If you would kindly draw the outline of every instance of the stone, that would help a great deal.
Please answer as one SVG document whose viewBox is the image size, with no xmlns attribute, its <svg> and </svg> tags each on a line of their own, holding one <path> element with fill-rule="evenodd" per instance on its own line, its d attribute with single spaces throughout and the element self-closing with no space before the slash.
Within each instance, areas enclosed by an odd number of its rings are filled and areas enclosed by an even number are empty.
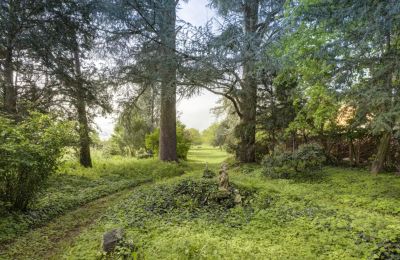
<svg viewBox="0 0 400 260">
<path fill-rule="evenodd" d="M 239 190 L 235 189 L 234 192 L 235 196 L 234 197 L 234 203 L 237 204 L 241 204 L 242 202 L 242 198 L 239 192 Z"/>
<path fill-rule="evenodd" d="M 124 240 L 124 232 L 122 229 L 118 228 L 107 232 L 103 235 L 103 250 L 107 253 L 109 253 L 113 251 L 118 244 L 119 243 Z"/>
<path fill-rule="evenodd" d="M 223 163 L 221 169 L 219 173 L 219 189 L 220 191 L 229 192 L 229 177 L 227 171 L 227 164 L 225 163 Z"/>
</svg>

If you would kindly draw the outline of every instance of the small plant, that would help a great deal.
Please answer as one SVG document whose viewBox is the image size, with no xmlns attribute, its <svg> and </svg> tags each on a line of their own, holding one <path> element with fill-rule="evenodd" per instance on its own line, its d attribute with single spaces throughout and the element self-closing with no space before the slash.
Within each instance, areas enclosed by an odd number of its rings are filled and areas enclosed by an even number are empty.
<svg viewBox="0 0 400 260">
<path fill-rule="evenodd" d="M 299 176 L 304 176 L 308 174 L 312 174 L 321 170 L 324 162 L 325 162 L 325 157 L 322 149 L 319 145 L 315 144 L 306 144 L 300 146 L 296 152 L 292 153 L 287 151 L 281 150 L 277 150 L 271 155 L 266 156 L 263 161 L 263 170 L 265 175 L 274 178 L 289 178 Z"/>
<path fill-rule="evenodd" d="M 206 166 L 203 172 L 203 176 L 201 177 L 206 178 L 214 178 L 216 175 L 217 174 L 208 168 L 208 164 L 206 164 Z"/>
<path fill-rule="evenodd" d="M 62 155 L 63 147 L 72 140 L 73 134 L 73 128 L 69 124 L 58 122 L 49 116 L 36 113 L 32 113 L 29 117 L 17 123 L 0 116 L 0 199 L 14 209 L 19 210 L 26 210 L 30 202 L 34 199 L 36 194 L 43 189 L 49 176 L 56 171 L 60 159 Z"/>
</svg>

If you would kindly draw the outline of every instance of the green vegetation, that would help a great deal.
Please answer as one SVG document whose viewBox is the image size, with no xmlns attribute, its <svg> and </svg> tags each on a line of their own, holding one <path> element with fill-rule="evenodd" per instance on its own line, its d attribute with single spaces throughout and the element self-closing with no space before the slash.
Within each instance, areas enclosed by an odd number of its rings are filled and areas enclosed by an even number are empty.
<svg viewBox="0 0 400 260">
<path fill-rule="evenodd" d="M 122 227 L 126 229 L 128 241 L 132 241 L 137 248 L 137 255 L 150 259 L 158 258 L 171 259 L 314 259 L 363 259 L 371 257 L 380 243 L 389 240 L 393 240 L 400 235 L 400 226 L 398 201 L 400 194 L 397 188 L 400 184 L 400 179 L 394 176 L 384 175 L 371 178 L 367 171 L 336 168 L 325 168 L 323 178 L 317 181 L 281 180 L 265 178 L 259 166 L 249 168 L 242 166 L 229 171 L 232 182 L 245 198 L 242 205 L 233 207 L 225 203 L 216 203 L 212 199 L 201 205 L 204 200 L 196 195 L 215 192 L 216 180 L 201 181 L 201 167 L 197 166 L 196 156 L 208 160 L 203 156 L 209 149 L 192 149 L 191 157 L 195 170 L 187 176 L 164 181 L 156 185 L 144 186 L 134 190 L 129 196 L 107 210 L 101 221 L 82 233 L 69 250 L 64 253 L 64 257 L 75 259 L 91 259 L 101 255 L 101 237 L 103 233 L 115 227 Z M 211 168 L 216 169 L 218 164 L 213 164 Z"/>
<path fill-rule="evenodd" d="M 55 172 L 61 159 L 64 146 L 73 141 L 73 129 L 71 124 L 60 122 L 53 122 L 56 120 L 49 116 L 33 113 L 30 117 L 17 123 L 5 118 L 0 117 L 0 207 L 11 207 L 15 210 L 26 210 L 28 206 L 34 199 L 38 192 L 42 190 L 49 176 Z"/>
<path fill-rule="evenodd" d="M 319 145 L 315 144 L 305 144 L 300 146 L 297 150 L 293 152 L 289 152 L 284 150 L 277 150 L 272 154 L 265 157 L 263 161 L 264 174 L 269 177 L 274 178 L 289 178 L 304 177 L 308 176 L 311 177 L 319 174 L 326 159 L 323 153 L 323 149 Z"/>
<path fill-rule="evenodd" d="M 19 213 L 8 212 L 3 205 L 0 209 L 0 228 L 2 231 L 0 235 L 0 244 L 13 239 L 33 228 L 43 225 L 55 217 L 64 214 L 69 210 L 74 209 L 94 200 L 102 197 L 140 184 L 183 174 L 184 167 L 180 166 L 175 163 L 163 163 L 151 159 L 138 161 L 131 159 L 120 158 L 120 159 L 98 161 L 93 168 L 87 169 L 80 166 L 75 163 L 67 163 L 60 169 L 58 173 L 50 177 L 47 185 L 47 189 L 39 196 L 37 200 L 27 211 Z"/>
<path fill-rule="evenodd" d="M 192 136 L 190 131 L 186 129 L 185 125 L 181 124 L 183 123 L 178 122 L 177 124 L 176 133 L 176 151 L 178 159 L 182 159 L 186 161 L 188 153 L 192 143 Z M 146 147 L 151 150 L 155 155 L 159 154 L 159 150 L 160 130 L 158 127 L 155 131 L 147 135 L 145 139 Z"/>
<path fill-rule="evenodd" d="M 197 0 L 51 0 L 0 0 L 0 259 L 350 259 L 400 259 L 400 94 L 400 0 L 394 0 Z M 211 110 L 217 120 L 201 133 L 179 121 L 180 115 L 187 125 L 202 126 L 211 119 L 200 116 L 191 109 L 203 110 L 208 102 L 178 105 L 179 101 L 206 93 L 220 96 L 219 100 Z M 192 11 L 212 14 L 193 16 Z M 106 128 L 115 123 L 112 135 Z"/>
</svg>

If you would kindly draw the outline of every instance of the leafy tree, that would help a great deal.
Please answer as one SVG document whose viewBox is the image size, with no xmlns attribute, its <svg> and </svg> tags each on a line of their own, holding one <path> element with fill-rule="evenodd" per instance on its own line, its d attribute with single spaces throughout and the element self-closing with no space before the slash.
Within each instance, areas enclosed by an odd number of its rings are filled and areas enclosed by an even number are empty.
<svg viewBox="0 0 400 260">
<path fill-rule="evenodd" d="M 18 110 L 17 107 L 18 92 L 15 79 L 16 72 L 21 71 L 24 64 L 28 59 L 35 56 L 32 50 L 36 42 L 35 34 L 39 24 L 45 22 L 45 2 L 40 0 L 26 1 L 5 0 L 0 2 L 0 31 L 2 32 L 0 35 L 0 64 L 1 72 L 0 81 L 2 89 L 3 99 L 3 108 L 5 112 L 12 115 L 16 115 Z"/>
<path fill-rule="evenodd" d="M 207 44 L 208 48 L 202 61 L 206 65 L 198 65 L 204 70 L 192 80 L 212 92 L 223 96 L 231 101 L 240 120 L 235 130 L 235 134 L 238 139 L 236 150 L 236 157 L 242 162 L 255 162 L 256 113 L 257 107 L 257 90 L 259 82 L 259 70 L 257 65 L 261 60 L 265 51 L 280 37 L 282 30 L 281 17 L 285 1 L 266 1 L 258 0 L 232 1 L 212 0 L 209 4 L 217 10 L 224 22 L 219 35 L 210 34 Z"/>
<path fill-rule="evenodd" d="M 257 121 L 259 128 L 259 142 L 264 143 L 266 142 L 268 150 L 273 152 L 278 143 L 286 140 L 285 132 L 289 125 L 296 118 L 296 106 L 293 104 L 299 95 L 298 90 L 298 81 L 294 72 L 289 69 L 282 69 L 278 74 L 272 78 L 268 76 L 263 77 L 262 84 L 259 90 L 258 96 L 259 98 L 257 114 L 258 118 Z M 296 138 L 292 136 L 292 141 Z"/>
<path fill-rule="evenodd" d="M 331 84 L 350 94 L 349 98 L 350 102 L 357 110 L 358 125 L 367 125 L 372 133 L 380 137 L 378 148 L 371 170 L 375 174 L 383 169 L 389 148 L 390 142 L 398 124 L 397 112 L 399 108 L 399 102 L 398 97 L 399 85 L 397 81 L 399 68 L 399 63 L 395 62 L 399 56 L 399 40 L 400 22 L 398 14 L 400 7 L 399 1 L 351 1 L 341 0 L 337 1 L 325 0 L 314 1 L 304 0 L 298 2 L 296 16 L 302 28 L 306 28 L 310 34 L 314 34 L 323 31 L 327 32 L 328 37 L 319 37 L 321 43 L 312 55 L 318 56 L 334 66 L 334 76 Z"/>
<path fill-rule="evenodd" d="M 56 171 L 60 161 L 64 147 L 71 144 L 74 138 L 74 133 L 72 125 L 67 122 L 61 122 L 51 116 L 33 113 L 30 116 L 16 123 L 4 117 L 0 117 L 0 199 L 5 202 L 10 204 L 14 210 L 26 210 L 39 191 L 43 189 L 49 176 Z"/>
<path fill-rule="evenodd" d="M 137 60 L 133 60 L 128 57 L 126 61 L 121 61 L 125 64 L 120 71 L 129 82 L 138 84 L 142 89 L 147 87 L 152 84 L 160 89 L 160 145 L 159 156 L 162 161 L 172 161 L 177 160 L 176 143 L 176 107 L 177 75 L 178 61 L 176 40 L 177 36 L 176 11 L 179 1 L 173 0 L 163 0 L 151 1 L 147 0 L 130 2 L 120 0 L 111 5 L 110 18 L 114 21 L 111 27 L 113 33 L 120 43 L 126 46 L 129 54 L 135 53 Z M 132 42 L 138 42 L 138 48 L 132 48 Z M 157 71 L 157 73 L 148 73 L 151 72 Z M 142 91 L 138 91 L 140 96 Z"/>
<path fill-rule="evenodd" d="M 191 141 L 192 139 L 192 144 L 197 145 L 198 145 L 202 144 L 202 140 L 201 135 L 199 131 L 200 130 L 198 130 L 194 128 L 191 128 L 187 130 L 189 133 Z"/>
<path fill-rule="evenodd" d="M 65 99 L 56 105 L 63 107 L 63 111 L 68 113 L 69 117 L 76 119 L 78 121 L 79 145 L 80 152 L 79 157 L 80 164 L 86 167 L 91 167 L 92 163 L 90 151 L 90 121 L 89 108 L 99 108 L 109 112 L 108 98 L 109 99 L 105 86 L 102 81 L 102 75 L 95 66 L 88 61 L 87 57 L 94 54 L 96 31 L 94 21 L 94 17 L 96 10 L 94 1 L 70 1 L 63 3 L 56 2 L 52 3 L 54 5 L 49 15 L 53 17 L 53 21 L 48 25 L 43 25 L 42 29 L 46 38 L 41 41 L 41 59 L 48 69 L 50 74 L 55 76 L 59 82 L 56 90 L 57 94 L 61 94 Z M 72 105 L 72 109 L 65 108 Z"/>
</svg>

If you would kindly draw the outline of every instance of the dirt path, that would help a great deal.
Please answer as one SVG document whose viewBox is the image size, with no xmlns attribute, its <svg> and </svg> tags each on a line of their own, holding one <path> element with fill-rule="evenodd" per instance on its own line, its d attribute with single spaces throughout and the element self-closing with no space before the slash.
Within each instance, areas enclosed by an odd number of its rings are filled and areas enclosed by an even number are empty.
<svg viewBox="0 0 400 260">
<path fill-rule="evenodd" d="M 75 210 L 69 212 L 61 216 L 56 218 L 44 226 L 33 230 L 20 237 L 10 244 L 4 247 L 0 255 L 0 259 L 57 259 L 57 256 L 74 241 L 74 240 L 83 230 L 96 222 L 106 209 L 118 201 L 129 195 L 134 188 L 130 188 L 99 199 L 91 202 Z"/>
</svg>

